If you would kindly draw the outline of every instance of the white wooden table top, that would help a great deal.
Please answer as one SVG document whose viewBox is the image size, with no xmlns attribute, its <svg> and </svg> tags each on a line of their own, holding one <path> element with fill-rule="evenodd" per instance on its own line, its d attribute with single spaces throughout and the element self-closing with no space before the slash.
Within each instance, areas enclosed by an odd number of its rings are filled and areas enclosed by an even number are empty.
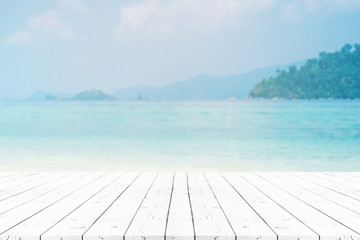
<svg viewBox="0 0 360 240">
<path fill-rule="evenodd" d="M 242 172 L 222 173 L 214 172 L 196 173 L 146 172 L 142 173 L 128 172 L 120 173 L 90 172 L 1 172 L 0 177 L 0 240 L 165 240 L 238 240 L 242 239 L 257 240 L 261 239 L 268 240 L 360 240 L 360 173 L 351 172 L 343 173 L 338 172 L 318 173 L 292 172 L 283 173 L 265 172 Z"/>
</svg>

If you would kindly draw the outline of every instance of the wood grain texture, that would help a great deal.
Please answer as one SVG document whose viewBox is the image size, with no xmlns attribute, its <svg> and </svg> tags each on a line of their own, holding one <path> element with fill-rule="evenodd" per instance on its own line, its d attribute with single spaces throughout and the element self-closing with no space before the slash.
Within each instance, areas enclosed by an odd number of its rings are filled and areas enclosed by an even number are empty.
<svg viewBox="0 0 360 240">
<path fill-rule="evenodd" d="M 212 239 L 227 240 L 235 239 L 235 233 L 232 227 L 221 208 L 202 173 L 188 173 L 188 177 L 189 193 L 192 210 L 193 214 L 195 234 L 197 239 L 208 240 Z"/>
<path fill-rule="evenodd" d="M 171 201 L 168 212 L 167 226 L 165 235 L 167 240 L 194 240 L 194 234 L 193 221 L 190 202 L 189 200 L 187 179 L 187 175 L 183 171 L 175 174 L 172 194 Z"/>
<path fill-rule="evenodd" d="M 272 173 L 229 173 L 207 172 L 203 173 L 189 172 L 164 173 L 148 172 L 140 173 L 96 172 L 92 173 L 86 172 L 2 172 L 0 176 L 0 240 L 260 240 L 360 240 L 360 173 L 351 172 L 343 173 L 339 172 L 307 173 L 302 172 Z"/>
<path fill-rule="evenodd" d="M 56 202 L 34 216 L 26 220 L 4 233 L 4 235 L 12 236 L 8 239 L 17 240 L 32 240 L 31 236 L 39 236 L 41 235 L 71 213 L 73 211 L 79 207 L 97 194 L 118 177 L 118 174 L 107 174 L 93 180 L 88 184 L 83 186 L 79 186 L 79 188 L 69 194 L 65 195 L 61 200 Z M 47 239 L 46 236 L 42 236 L 42 239 Z"/>
<path fill-rule="evenodd" d="M 131 223 L 125 234 L 125 239 L 128 240 L 163 240 L 165 235 L 166 226 L 168 210 L 170 203 L 171 198 L 174 175 L 173 173 L 160 173 L 152 185 L 151 189 L 149 191 Z"/>
<path fill-rule="evenodd" d="M 157 176 L 157 173 L 142 173 L 136 180 L 122 195 L 121 197 L 114 202 L 90 228 L 83 236 L 84 240 L 102 239 L 106 240 L 111 239 L 116 239 L 123 238 L 126 232 L 150 189 L 153 183 Z"/>
<path fill-rule="evenodd" d="M 301 221 L 312 229 L 321 236 L 321 239 L 331 240 L 344 239 L 344 240 L 359 239 L 360 235 L 355 232 L 314 208 L 310 206 L 283 190 L 283 188 L 272 183 L 267 181 L 266 178 L 263 178 L 261 173 L 256 174 L 243 174 L 243 177 L 265 194 L 271 198 L 275 202 L 290 212 L 295 216 Z"/>
<path fill-rule="evenodd" d="M 301 239 L 314 240 L 319 238 L 318 234 L 317 234 L 307 226 L 305 225 L 297 218 L 276 203 L 241 177 L 241 174 L 230 173 L 232 174 L 225 174 L 225 176 L 232 185 L 237 191 L 248 203 L 264 220 L 272 229 L 278 236 L 278 239 Z"/>
<path fill-rule="evenodd" d="M 346 191 L 343 193 L 332 191 L 331 188 L 327 188 L 311 182 L 304 180 L 304 177 L 301 175 L 294 175 L 297 177 L 292 177 L 292 175 L 289 175 L 289 179 L 290 177 L 292 182 L 293 183 L 305 189 L 310 192 L 320 196 L 332 202 L 357 213 L 360 214 L 360 201 L 356 199 L 350 198 L 352 190 L 348 192 Z"/>
<path fill-rule="evenodd" d="M 217 173 L 204 173 L 214 194 L 219 202 L 234 230 L 238 239 L 259 239 L 276 240 L 276 234 L 272 230 L 260 216 L 254 210 L 231 186 L 224 178 L 221 174 Z"/>
<path fill-rule="evenodd" d="M 73 182 L 75 179 L 80 177 L 84 175 L 85 174 L 69 174 L 71 175 L 66 175 L 55 178 L 47 181 L 42 185 L 40 186 L 27 191 L 24 191 L 20 194 L 14 195 L 0 201 L 0 208 L 1 210 L 0 215 L 15 208 L 19 206 L 27 203 L 33 200 L 53 191 L 54 191 L 60 187 Z"/>
<path fill-rule="evenodd" d="M 95 180 L 103 175 L 103 173 L 93 173 L 95 174 L 88 175 L 78 180 L 64 186 L 48 194 L 46 194 L 29 202 L 26 204 L 13 209 L 12 210 L 0 215 L 0 227 L 1 239 L 8 238 L 8 235 L 2 235 L 7 231 L 8 231 L 15 226 L 20 224 L 26 220 L 36 215 L 50 206 L 66 197 L 67 195 L 72 193 L 89 184 L 90 182 Z M 61 209 L 58 210 L 61 211 Z"/>
<path fill-rule="evenodd" d="M 309 191 L 292 183 L 292 179 L 288 174 L 280 173 L 268 175 L 265 177 L 270 181 L 286 189 L 287 192 L 290 193 L 300 199 L 307 204 L 329 216 L 351 229 L 355 232 L 359 234 L 360 232 L 360 215 L 328 200 L 325 198 Z"/>
<path fill-rule="evenodd" d="M 106 209 L 109 205 L 119 197 L 133 182 L 139 175 L 139 173 L 129 173 L 123 174 L 117 173 L 118 177 L 112 182 L 94 196 L 58 222 L 56 225 L 54 225 L 44 233 L 42 235 L 42 239 L 76 239 L 81 240 L 82 236 L 91 226 Z"/>
</svg>

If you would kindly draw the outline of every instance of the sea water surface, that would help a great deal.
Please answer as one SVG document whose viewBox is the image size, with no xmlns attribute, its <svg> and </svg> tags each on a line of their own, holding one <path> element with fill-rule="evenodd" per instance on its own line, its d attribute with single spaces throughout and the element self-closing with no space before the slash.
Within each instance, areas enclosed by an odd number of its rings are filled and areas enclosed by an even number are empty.
<svg viewBox="0 0 360 240">
<path fill-rule="evenodd" d="M 360 171 L 360 101 L 334 100 L 300 101 L 243 101 L 147 102 L 0 102 L 0 170 L 127 170 L 185 170 L 260 171 Z"/>
</svg>

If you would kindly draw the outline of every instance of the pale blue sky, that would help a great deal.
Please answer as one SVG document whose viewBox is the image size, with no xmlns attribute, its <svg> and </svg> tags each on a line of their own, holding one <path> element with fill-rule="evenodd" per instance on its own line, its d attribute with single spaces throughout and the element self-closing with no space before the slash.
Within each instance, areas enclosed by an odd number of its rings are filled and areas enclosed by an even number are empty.
<svg viewBox="0 0 360 240">
<path fill-rule="evenodd" d="M 317 56 L 318 52 L 339 50 L 345 43 L 360 43 L 360 0 L 135 0 L 112 1 L 56 0 L 0 0 L 0 99 L 22 99 L 38 90 L 72 93 L 95 88 L 111 93 L 118 89 L 137 86 L 160 86 L 204 73 L 216 75 L 229 75 L 248 71 L 256 68 L 288 63 Z"/>
</svg>

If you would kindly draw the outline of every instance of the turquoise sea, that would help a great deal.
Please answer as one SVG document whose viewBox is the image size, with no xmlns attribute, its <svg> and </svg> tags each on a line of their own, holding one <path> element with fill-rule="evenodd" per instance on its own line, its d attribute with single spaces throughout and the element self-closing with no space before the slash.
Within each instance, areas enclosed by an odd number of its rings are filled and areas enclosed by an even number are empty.
<svg viewBox="0 0 360 240">
<path fill-rule="evenodd" d="M 263 171 L 271 170 L 276 171 L 360 171 L 360 101 L 334 100 L 300 101 L 268 101 L 243 100 L 239 101 L 149 102 L 0 102 L 0 170 L 125 170 L 203 170 L 246 171 L 254 170 Z"/>
</svg>

